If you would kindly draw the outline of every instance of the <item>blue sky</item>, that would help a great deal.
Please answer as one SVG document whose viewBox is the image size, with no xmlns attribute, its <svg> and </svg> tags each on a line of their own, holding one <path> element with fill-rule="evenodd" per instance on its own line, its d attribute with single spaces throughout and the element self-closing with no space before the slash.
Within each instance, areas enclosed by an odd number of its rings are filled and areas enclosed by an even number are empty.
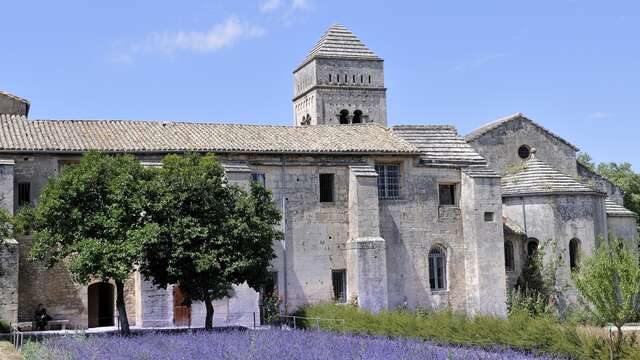
<svg viewBox="0 0 640 360">
<path fill-rule="evenodd" d="M 3 55 L 0 64 L 0 88 L 31 100 L 31 118 L 54 118 L 170 120 L 246 123 L 291 124 L 292 71 L 327 28 L 336 21 L 348 27 L 385 61 L 385 78 L 388 91 L 388 115 L 390 124 L 454 124 L 462 135 L 490 121 L 519 111 L 574 143 L 600 161 L 629 161 L 640 171 L 640 156 L 635 145 L 638 140 L 640 93 L 640 3 L 636 1 L 586 1 L 578 0 L 528 1 L 340 1 L 336 0 L 106 1 L 3 1 L 0 28 Z"/>
</svg>

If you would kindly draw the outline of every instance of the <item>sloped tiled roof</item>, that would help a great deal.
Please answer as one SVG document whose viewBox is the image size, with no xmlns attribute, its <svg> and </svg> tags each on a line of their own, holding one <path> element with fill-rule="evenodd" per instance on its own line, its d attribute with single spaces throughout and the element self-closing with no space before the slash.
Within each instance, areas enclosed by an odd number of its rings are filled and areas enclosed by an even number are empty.
<svg viewBox="0 0 640 360">
<path fill-rule="evenodd" d="M 249 153 L 256 152 L 281 153 L 378 153 L 419 154 L 419 150 L 395 134 L 391 130 L 375 124 L 306 126 L 307 127 L 194 123 L 137 121 L 99 120 L 27 120 L 24 116 L 8 115 L 0 115 L 0 151 L 83 152 L 89 150 L 95 150 L 111 152 L 151 152 L 196 151 L 231 152 Z"/>
<path fill-rule="evenodd" d="M 607 197 L 605 200 L 605 206 L 607 215 L 611 216 L 630 217 L 637 217 L 639 216 L 635 213 L 618 204 L 612 200 Z"/>
<path fill-rule="evenodd" d="M 532 124 L 556 139 L 572 148 L 576 151 L 580 151 L 577 147 L 566 140 L 559 136 L 537 123 L 530 119 L 526 117 L 521 113 L 517 113 L 507 117 L 499 119 L 481 127 L 477 129 L 465 136 L 465 140 L 468 142 L 471 142 L 477 139 L 483 135 L 508 123 L 517 120 L 521 119 Z"/>
<path fill-rule="evenodd" d="M 515 196 L 558 193 L 564 194 L 581 193 L 604 194 L 593 189 L 581 183 L 569 176 L 551 167 L 551 166 L 536 158 L 534 149 L 529 159 L 522 163 L 522 166 L 513 173 L 505 175 L 502 179 L 502 196 Z"/>
<path fill-rule="evenodd" d="M 500 175 L 488 166 L 486 165 L 474 165 L 462 168 L 462 171 L 466 174 L 471 177 L 481 177 L 485 178 L 490 177 L 500 178 Z"/>
<path fill-rule="evenodd" d="M 508 217 L 502 216 L 503 229 L 510 233 L 518 235 L 526 235 L 526 234 L 523 228 L 514 221 Z"/>
<path fill-rule="evenodd" d="M 457 133 L 455 127 L 446 125 L 397 125 L 392 128 L 394 132 L 420 150 L 422 154 L 421 157 L 422 162 L 427 163 L 462 164 L 486 164 L 486 160 L 481 156 L 461 137 Z"/>
<path fill-rule="evenodd" d="M 378 56 L 365 45 L 349 30 L 345 27 L 339 24 L 334 24 L 326 31 L 302 63 L 304 64 L 316 57 L 350 58 L 372 60 L 382 60 Z"/>
</svg>

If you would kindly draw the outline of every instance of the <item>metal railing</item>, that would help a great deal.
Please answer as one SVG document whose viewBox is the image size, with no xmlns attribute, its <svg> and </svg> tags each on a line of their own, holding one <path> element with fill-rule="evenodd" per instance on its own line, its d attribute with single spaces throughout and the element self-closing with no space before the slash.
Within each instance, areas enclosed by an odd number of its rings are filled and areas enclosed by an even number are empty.
<svg viewBox="0 0 640 360">
<path fill-rule="evenodd" d="M 340 326 L 341 332 L 345 332 L 345 319 L 334 319 L 315 317 L 306 317 L 290 315 L 280 315 L 279 318 L 284 319 L 284 325 L 288 326 L 296 330 L 299 328 L 298 323 L 299 320 L 305 320 L 308 324 L 307 329 L 313 326 L 317 331 L 322 330 L 320 326 L 321 322 L 333 322 Z M 288 324 L 291 322 L 292 326 Z"/>
<path fill-rule="evenodd" d="M 22 346 L 24 342 L 24 333 L 19 330 L 17 326 L 18 325 L 12 324 L 10 330 L 10 334 L 11 342 L 13 345 L 15 349 L 19 351 Z"/>
</svg>

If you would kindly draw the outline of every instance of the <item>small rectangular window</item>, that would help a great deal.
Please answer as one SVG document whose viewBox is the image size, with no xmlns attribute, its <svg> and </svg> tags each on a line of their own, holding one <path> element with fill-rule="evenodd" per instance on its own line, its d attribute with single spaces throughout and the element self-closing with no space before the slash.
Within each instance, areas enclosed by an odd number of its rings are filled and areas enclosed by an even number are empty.
<svg viewBox="0 0 640 360">
<path fill-rule="evenodd" d="M 455 184 L 439 184 L 439 205 L 456 205 Z"/>
<path fill-rule="evenodd" d="M 265 174 L 263 173 L 262 173 L 255 172 L 251 174 L 252 181 L 258 182 L 259 183 L 263 186 L 266 186 Z"/>
<path fill-rule="evenodd" d="M 26 182 L 24 183 L 18 183 L 18 205 L 20 206 L 27 205 L 31 203 L 31 198 L 30 183 Z"/>
<path fill-rule="evenodd" d="M 332 80 L 332 76 L 333 75 L 329 74 L 329 82 L 333 81 Z"/>
<path fill-rule="evenodd" d="M 484 212 L 484 218 L 485 222 L 494 222 L 495 220 L 495 216 L 494 212 Z"/>
<path fill-rule="evenodd" d="M 337 270 L 332 270 L 332 281 L 334 300 L 339 303 L 346 303 L 346 270 L 342 269 Z"/>
<path fill-rule="evenodd" d="M 319 174 L 320 186 L 320 202 L 333 202 L 334 188 L 334 174 L 331 173 Z"/>
<path fill-rule="evenodd" d="M 375 167 L 376 171 L 378 174 L 378 194 L 380 199 L 399 199 L 400 171 L 400 166 L 396 164 L 376 164 Z"/>
</svg>

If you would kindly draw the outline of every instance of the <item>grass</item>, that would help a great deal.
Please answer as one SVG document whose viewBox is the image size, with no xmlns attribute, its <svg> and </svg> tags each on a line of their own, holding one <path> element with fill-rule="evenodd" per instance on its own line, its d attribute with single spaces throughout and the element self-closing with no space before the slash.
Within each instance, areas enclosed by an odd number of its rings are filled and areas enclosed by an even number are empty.
<svg viewBox="0 0 640 360">
<path fill-rule="evenodd" d="M 417 338 L 444 344 L 450 344 L 488 348 L 498 346 L 542 354 L 549 354 L 580 359 L 610 359 L 609 344 L 606 339 L 584 331 L 579 331 L 576 326 L 561 323 L 553 317 L 533 318 L 527 315 L 514 315 L 506 319 L 484 316 L 477 316 L 471 319 L 464 315 L 446 311 L 433 312 L 389 311 L 373 314 L 351 306 L 328 304 L 317 304 L 300 310 L 299 315 L 312 318 L 345 319 L 344 331 L 357 334 L 397 337 Z M 640 359 L 640 349 L 633 345 L 627 340 L 618 359 Z M 342 324 L 323 320 L 319 325 L 326 330 L 343 331 Z M 302 326 L 316 327 L 315 321 L 310 320 Z"/>
</svg>

